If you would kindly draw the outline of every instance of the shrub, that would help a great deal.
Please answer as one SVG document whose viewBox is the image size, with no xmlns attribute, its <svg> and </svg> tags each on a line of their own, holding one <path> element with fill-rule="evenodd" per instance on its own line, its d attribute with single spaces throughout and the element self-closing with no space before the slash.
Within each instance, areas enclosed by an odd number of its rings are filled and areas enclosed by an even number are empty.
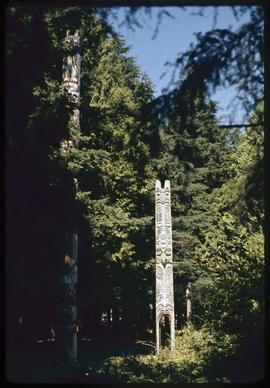
<svg viewBox="0 0 270 388">
<path fill-rule="evenodd" d="M 111 357 L 106 359 L 100 371 L 101 374 L 123 383 L 128 383 L 151 382 L 155 383 L 159 382 L 163 383 L 190 382 L 198 383 L 209 382 L 209 371 L 215 362 L 220 362 L 229 356 L 234 352 L 237 345 L 237 337 L 235 336 L 213 332 L 205 326 L 199 329 L 195 329 L 193 325 L 189 324 L 183 330 L 176 332 L 176 349 L 172 353 L 169 348 L 163 348 L 158 355 L 150 354 L 146 355 Z M 229 381 L 223 376 L 215 376 L 214 381 Z"/>
</svg>

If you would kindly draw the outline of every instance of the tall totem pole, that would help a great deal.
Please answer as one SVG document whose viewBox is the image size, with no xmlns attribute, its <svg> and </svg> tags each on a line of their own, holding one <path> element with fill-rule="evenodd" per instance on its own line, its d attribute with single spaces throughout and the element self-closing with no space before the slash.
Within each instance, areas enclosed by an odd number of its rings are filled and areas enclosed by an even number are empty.
<svg viewBox="0 0 270 388">
<path fill-rule="evenodd" d="M 189 282 L 186 289 L 186 299 L 187 307 L 186 320 L 187 324 L 191 322 L 192 312 L 191 295 L 191 283 Z"/>
<path fill-rule="evenodd" d="M 161 187 L 161 183 L 158 179 L 156 182 L 155 195 L 155 214 L 156 250 L 156 353 L 159 353 L 161 342 L 161 324 L 166 315 L 169 319 L 170 323 L 171 350 L 174 350 L 175 346 L 175 328 L 174 305 L 173 276 L 172 245 L 171 209 L 170 180 L 165 180 L 164 188 Z"/>
<path fill-rule="evenodd" d="M 76 330 L 77 324 L 77 299 L 76 295 L 77 273 L 78 241 L 78 233 L 76 223 L 74 220 L 74 208 L 65 208 L 64 231 L 64 255 L 57 283 L 58 289 L 58 303 L 56 311 L 56 322 L 55 329 L 58 358 L 61 363 L 68 364 L 75 364 L 77 361 L 77 334 Z M 74 106 L 71 117 L 74 127 L 80 130 L 80 113 L 79 109 L 80 95 L 80 78 L 81 48 L 79 35 L 77 30 L 73 36 L 67 31 L 65 41 L 68 52 L 63 61 L 63 88 L 68 100 Z M 78 182 L 75 177 L 72 182 L 63 183 L 66 189 L 66 195 L 71 195 L 73 204 L 75 200 L 74 197 L 78 190 Z M 63 139 L 60 144 L 61 152 L 66 152 L 68 148 L 77 146 L 70 140 Z"/>
</svg>

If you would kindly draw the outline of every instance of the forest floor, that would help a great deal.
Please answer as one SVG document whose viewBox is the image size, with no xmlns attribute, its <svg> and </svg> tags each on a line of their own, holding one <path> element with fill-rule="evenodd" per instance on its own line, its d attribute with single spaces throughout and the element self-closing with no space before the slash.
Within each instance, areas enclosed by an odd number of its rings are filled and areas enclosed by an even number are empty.
<svg viewBox="0 0 270 388">
<path fill-rule="evenodd" d="M 55 345 L 54 341 L 33 342 L 27 350 L 7 353 L 6 358 L 6 376 L 8 381 L 14 383 L 44 383 L 63 382 L 94 383 L 111 382 L 103 378 L 99 377 L 96 372 L 102 365 L 105 359 L 112 356 L 146 354 L 152 353 L 154 344 L 150 341 L 137 340 L 131 341 L 111 341 L 101 340 L 81 339 L 78 344 L 78 366 L 73 370 L 64 370 L 57 366 L 55 360 Z"/>
<path fill-rule="evenodd" d="M 115 383 L 110 378 L 98 373 L 98 370 L 103 366 L 106 359 L 113 356 L 124 356 L 154 353 L 155 345 L 150 336 L 148 339 L 126 340 L 113 340 L 104 337 L 98 340 L 87 338 L 83 338 L 78 341 L 78 365 L 74 368 L 62 368 L 56 363 L 55 346 L 55 341 L 42 340 L 34 341 L 24 350 L 14 350 L 6 353 L 6 377 L 9 382 L 16 383 L 89 383 Z M 222 376 L 227 376 L 231 382 L 258 382 L 262 380 L 264 376 L 264 348 L 263 341 L 259 342 L 250 341 L 238 351 L 236 355 L 227 360 L 223 360 L 219 370 L 215 370 L 216 374 Z"/>
</svg>

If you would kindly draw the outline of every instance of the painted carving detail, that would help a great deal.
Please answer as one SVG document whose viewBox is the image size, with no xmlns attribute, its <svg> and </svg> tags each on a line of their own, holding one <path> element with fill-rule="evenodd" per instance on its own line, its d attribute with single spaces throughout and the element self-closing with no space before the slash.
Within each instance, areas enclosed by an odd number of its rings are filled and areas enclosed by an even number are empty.
<svg viewBox="0 0 270 388">
<path fill-rule="evenodd" d="M 173 273 L 172 266 L 171 264 L 167 264 L 165 268 L 162 264 L 157 264 L 156 269 L 157 294 L 156 297 L 157 308 L 158 310 L 162 309 L 166 309 L 172 311 L 173 309 Z"/>
</svg>

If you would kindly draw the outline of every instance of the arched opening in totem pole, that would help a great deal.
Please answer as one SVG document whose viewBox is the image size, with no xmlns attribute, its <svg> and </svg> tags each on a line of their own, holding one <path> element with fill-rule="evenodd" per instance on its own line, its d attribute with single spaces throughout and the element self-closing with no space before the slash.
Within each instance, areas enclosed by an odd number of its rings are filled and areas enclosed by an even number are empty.
<svg viewBox="0 0 270 388">
<path fill-rule="evenodd" d="M 160 348 L 169 347 L 171 344 L 170 322 L 170 317 L 169 315 L 166 315 L 162 316 L 159 322 L 159 324 Z"/>
</svg>

